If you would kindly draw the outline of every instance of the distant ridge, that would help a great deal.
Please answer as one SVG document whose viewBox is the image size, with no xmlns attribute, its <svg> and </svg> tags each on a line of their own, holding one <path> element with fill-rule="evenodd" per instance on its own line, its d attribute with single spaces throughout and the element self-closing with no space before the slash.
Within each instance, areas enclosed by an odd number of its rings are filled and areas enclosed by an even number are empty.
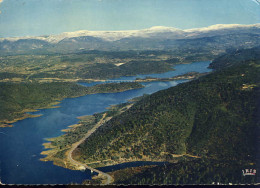
<svg viewBox="0 0 260 188">
<path fill-rule="evenodd" d="M 51 43 L 57 43 L 67 38 L 67 39 L 72 38 L 86 36 L 99 38 L 106 41 L 116 41 L 121 39 L 134 37 L 141 38 L 146 38 L 159 36 L 162 37 L 174 39 L 190 38 L 196 36 L 200 37 L 200 35 L 210 33 L 208 32 L 228 31 L 240 29 L 246 29 L 255 28 L 260 29 L 260 23 L 250 25 L 232 24 L 221 24 L 213 25 L 208 27 L 188 29 L 183 30 L 176 28 L 172 27 L 158 26 L 154 26 L 150 28 L 138 30 L 133 30 L 111 31 L 95 31 L 81 30 L 73 32 L 66 32 L 56 35 L 39 36 L 35 37 L 28 36 L 22 37 L 16 37 L 0 38 L 0 42 L 5 40 L 10 41 L 15 41 L 23 39 L 33 39 L 45 41 Z"/>
<path fill-rule="evenodd" d="M 95 31 L 81 30 L 73 32 L 65 32 L 60 34 L 31 37 L 32 36 L 7 38 L 0 38 L 0 55 L 29 54 L 77 53 L 91 50 L 108 51 L 146 50 L 164 50 L 179 51 L 179 49 L 185 49 L 187 52 L 192 53 L 199 51 L 202 53 L 209 51 L 215 55 L 225 52 L 225 50 L 233 48 L 251 48 L 260 45 L 260 23 L 249 25 L 229 24 L 218 24 L 207 27 L 181 30 L 177 28 L 161 26 L 155 26 L 150 28 L 138 30 L 112 31 Z"/>
<path fill-rule="evenodd" d="M 210 31 L 214 30 L 231 29 L 248 28 L 255 27 L 260 28 L 260 23 L 256 23 L 258 24 L 245 25 L 239 24 L 220 24 L 212 25 L 207 27 L 197 28 L 183 30 L 186 32 L 201 31 Z"/>
</svg>

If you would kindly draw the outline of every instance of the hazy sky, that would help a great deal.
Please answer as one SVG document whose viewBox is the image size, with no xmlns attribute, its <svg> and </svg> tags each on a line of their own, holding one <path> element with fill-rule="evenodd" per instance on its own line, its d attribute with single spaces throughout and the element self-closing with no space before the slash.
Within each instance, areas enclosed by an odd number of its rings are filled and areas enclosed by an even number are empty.
<svg viewBox="0 0 260 188">
<path fill-rule="evenodd" d="M 247 24 L 260 23 L 260 9 L 259 0 L 0 0 L 0 37 L 23 36 L 33 35 L 31 36 L 54 34 L 68 31 L 85 30 L 121 30 L 142 29 L 154 26 L 169 26 L 183 29 L 199 27 L 203 27 L 216 24 L 229 24 L 233 23 L 242 24 Z"/>
</svg>

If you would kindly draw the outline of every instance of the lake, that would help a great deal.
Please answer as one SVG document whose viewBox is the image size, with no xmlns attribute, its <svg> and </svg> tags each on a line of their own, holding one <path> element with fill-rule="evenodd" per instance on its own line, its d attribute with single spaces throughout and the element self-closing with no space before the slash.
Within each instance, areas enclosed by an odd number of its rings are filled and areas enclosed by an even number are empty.
<svg viewBox="0 0 260 188">
<path fill-rule="evenodd" d="M 76 183 L 80 184 L 83 180 L 91 178 L 91 174 L 88 170 L 85 172 L 71 170 L 53 165 L 52 162 L 43 162 L 38 159 L 45 157 L 39 154 L 45 149 L 42 145 L 45 141 L 45 138 L 57 137 L 64 133 L 60 131 L 75 123 L 79 121 L 77 117 L 85 115 L 91 115 L 95 113 L 106 111 L 106 108 L 112 105 L 123 103 L 135 97 L 141 96 L 144 94 L 151 94 L 160 90 L 166 89 L 189 80 L 175 80 L 177 81 L 159 82 L 148 82 L 142 83 L 145 87 L 140 89 L 136 89 L 117 93 L 109 93 L 93 94 L 75 98 L 65 99 L 59 104 L 60 108 L 44 109 L 38 111 L 32 114 L 42 114 L 41 117 L 27 119 L 16 122 L 12 128 L 0 128 L 0 178 L 2 183 L 9 184 L 63 184 Z M 212 70 L 207 68 L 211 62 L 209 60 L 204 62 L 196 62 L 189 64 L 181 64 L 174 67 L 177 70 L 159 74 L 151 74 L 128 77 L 115 78 L 114 80 L 134 80 L 137 78 L 153 77 L 164 78 L 172 77 L 193 71 L 200 72 L 209 72 Z M 89 86 L 101 83 L 79 83 L 82 85 Z M 112 169 L 105 168 L 106 172 Z M 134 165 L 139 164 L 140 163 L 134 163 Z M 130 166 L 128 163 L 126 166 Z"/>
</svg>

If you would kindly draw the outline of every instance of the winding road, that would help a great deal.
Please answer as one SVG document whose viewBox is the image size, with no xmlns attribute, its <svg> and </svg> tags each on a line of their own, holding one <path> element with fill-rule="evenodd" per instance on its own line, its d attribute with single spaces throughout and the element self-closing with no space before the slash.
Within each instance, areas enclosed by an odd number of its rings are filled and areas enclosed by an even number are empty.
<svg viewBox="0 0 260 188">
<path fill-rule="evenodd" d="M 81 166 L 92 171 L 102 175 L 106 177 L 107 179 L 105 185 L 111 184 L 113 182 L 113 178 L 108 174 L 91 167 L 90 167 L 87 165 L 73 159 L 72 156 L 73 151 L 89 137 L 92 133 L 96 131 L 97 127 L 98 128 L 107 121 L 111 119 L 111 117 L 105 119 L 106 115 L 106 112 L 101 119 L 92 129 L 88 131 L 84 137 L 79 141 L 73 144 L 71 149 L 69 150 L 68 157 L 67 157 L 69 161 L 73 164 L 77 166 Z"/>
</svg>

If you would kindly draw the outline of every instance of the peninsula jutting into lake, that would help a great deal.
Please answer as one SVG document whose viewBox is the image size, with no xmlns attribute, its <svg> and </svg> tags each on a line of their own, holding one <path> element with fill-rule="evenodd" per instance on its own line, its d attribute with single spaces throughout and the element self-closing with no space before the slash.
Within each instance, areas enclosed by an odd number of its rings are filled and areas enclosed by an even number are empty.
<svg viewBox="0 0 260 188">
<path fill-rule="evenodd" d="M 250 0 L 209 1 L 145 0 L 140 1 L 134 0 L 71 1 L 63 0 L 44 1 L 38 0 L 19 1 L 9 0 L 0 1 L 0 56 L 0 185 L 48 185 L 52 184 L 77 185 L 209 185 L 259 184 L 259 130 L 260 38 L 260 27 L 259 2 Z M 223 16 L 222 11 L 231 14 Z"/>
</svg>

